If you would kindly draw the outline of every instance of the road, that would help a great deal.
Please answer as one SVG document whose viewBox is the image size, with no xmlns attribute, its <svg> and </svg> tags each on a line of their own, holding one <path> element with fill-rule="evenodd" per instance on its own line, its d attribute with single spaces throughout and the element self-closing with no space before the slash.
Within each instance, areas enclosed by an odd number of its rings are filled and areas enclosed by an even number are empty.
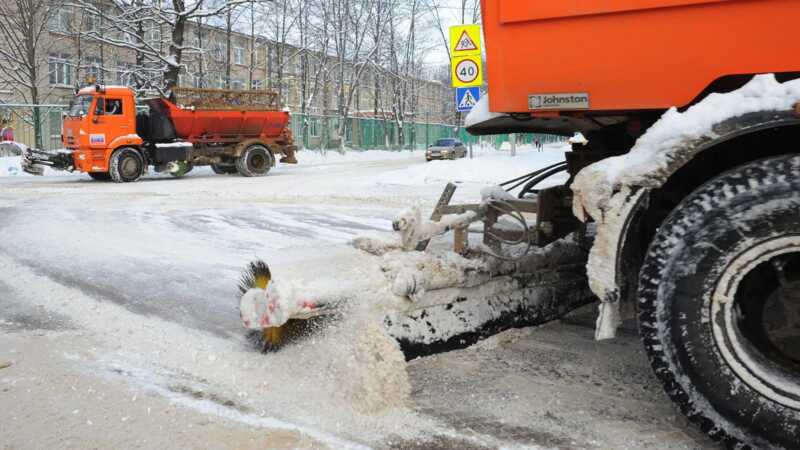
<svg viewBox="0 0 800 450">
<path fill-rule="evenodd" d="M 270 262 L 274 277 L 300 279 L 310 287 L 341 286 L 364 274 L 361 255 L 347 243 L 363 233 L 389 233 L 392 215 L 415 201 L 430 207 L 439 196 L 443 182 L 430 176 L 449 162 L 424 163 L 419 154 L 394 153 L 389 156 L 359 160 L 317 158 L 305 165 L 276 167 L 266 178 L 249 179 L 197 170 L 182 180 L 158 175 L 128 185 L 94 182 L 81 175 L 57 177 L 0 177 L 0 365 L 11 364 L 0 370 L 0 423 L 15 425 L 0 429 L 0 441 L 8 448 L 38 448 L 58 442 L 68 447 L 317 448 L 534 448 L 595 449 L 618 448 L 715 448 L 677 415 L 651 374 L 634 334 L 609 342 L 593 342 L 590 327 L 561 323 L 504 333 L 470 348 L 414 360 L 405 367 L 411 387 L 410 397 L 379 412 L 365 410 L 358 384 L 371 375 L 366 367 L 353 367 L 348 357 L 357 330 L 351 322 L 334 325 L 275 354 L 259 354 L 245 339 L 238 317 L 236 285 L 242 267 L 256 256 Z M 456 200 L 477 198 L 481 183 L 461 182 Z M 479 159 L 452 165 L 455 178 L 480 169 Z M 557 151 L 538 157 L 543 165 L 560 157 Z M 423 171 L 429 175 L 425 182 L 407 182 Z"/>
</svg>

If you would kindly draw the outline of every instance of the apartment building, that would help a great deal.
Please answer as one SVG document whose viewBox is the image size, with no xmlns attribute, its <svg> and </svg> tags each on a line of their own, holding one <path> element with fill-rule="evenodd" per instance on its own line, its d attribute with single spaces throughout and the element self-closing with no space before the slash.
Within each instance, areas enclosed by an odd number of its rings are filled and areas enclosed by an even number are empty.
<svg viewBox="0 0 800 450">
<path fill-rule="evenodd" d="M 272 89 L 280 91 L 283 104 L 294 112 L 304 111 L 321 116 L 337 114 L 340 103 L 348 99 L 354 66 L 345 62 L 343 70 L 319 70 L 321 64 L 337 66 L 334 56 L 301 50 L 291 45 L 277 43 L 262 36 L 252 36 L 213 25 L 189 22 L 184 34 L 184 50 L 179 85 L 186 87 L 241 89 Z M 42 103 L 63 104 L 68 102 L 76 86 L 97 83 L 137 86 L 137 78 L 159 77 L 163 65 L 151 63 L 152 68 L 138 60 L 136 51 L 87 37 L 85 32 L 95 30 L 107 33 L 99 17 L 81 13 L 76 7 L 64 6 L 50 14 L 42 47 L 47 56 L 39 70 L 42 76 L 39 82 Z M 451 87 L 437 81 L 414 79 L 406 84 L 404 109 L 407 119 L 443 123 L 452 120 L 453 96 Z M 389 117 L 396 96 L 392 78 L 380 69 L 371 68 L 363 71 L 350 100 L 350 111 L 353 116 L 372 117 Z M 167 28 L 154 25 L 145 30 L 145 38 L 149 46 L 166 55 L 169 37 Z M 110 36 L 123 44 L 134 44 L 127 36 Z M 343 75 L 346 81 L 340 94 L 338 78 Z"/>
</svg>

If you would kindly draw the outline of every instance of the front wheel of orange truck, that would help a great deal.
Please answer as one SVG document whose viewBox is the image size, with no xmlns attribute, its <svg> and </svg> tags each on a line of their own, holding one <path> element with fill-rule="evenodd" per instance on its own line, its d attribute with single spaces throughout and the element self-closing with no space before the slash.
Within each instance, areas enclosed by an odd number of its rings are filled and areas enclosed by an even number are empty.
<svg viewBox="0 0 800 450">
<path fill-rule="evenodd" d="M 109 164 L 109 170 L 112 180 L 117 183 L 132 182 L 138 180 L 144 174 L 145 166 L 144 160 L 140 152 L 132 148 L 122 148 L 115 151 L 112 155 Z"/>
<path fill-rule="evenodd" d="M 236 167 L 238 171 L 242 176 L 249 177 L 262 176 L 267 174 L 274 162 L 273 156 L 269 150 L 262 145 L 256 144 L 247 148 L 236 161 Z"/>
<path fill-rule="evenodd" d="M 781 156 L 751 163 L 712 179 L 685 198 L 660 227 L 650 247 L 640 274 L 639 298 L 641 335 L 654 370 L 668 394 L 688 417 L 705 432 L 732 448 L 771 449 L 797 449 L 800 436 L 800 261 L 800 156 Z"/>
</svg>

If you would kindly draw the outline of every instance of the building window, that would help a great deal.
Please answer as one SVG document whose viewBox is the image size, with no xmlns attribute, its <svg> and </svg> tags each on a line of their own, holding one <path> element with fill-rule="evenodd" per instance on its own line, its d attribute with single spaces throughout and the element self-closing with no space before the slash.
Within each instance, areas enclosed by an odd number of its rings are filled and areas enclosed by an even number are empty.
<svg viewBox="0 0 800 450">
<path fill-rule="evenodd" d="M 251 62 L 253 67 L 258 67 L 260 58 L 259 57 L 259 48 L 255 48 L 254 47 L 251 53 Z"/>
<path fill-rule="evenodd" d="M 117 84 L 124 86 L 133 86 L 135 83 L 135 79 L 134 75 L 133 65 L 129 63 L 118 63 L 117 68 Z"/>
<path fill-rule="evenodd" d="M 312 137 L 319 137 L 319 129 L 318 124 L 319 120 L 317 119 L 311 118 L 313 119 L 309 119 L 308 123 L 309 135 Z"/>
<path fill-rule="evenodd" d="M 66 7 L 60 7 L 55 10 L 48 19 L 48 30 L 54 32 L 68 32 L 72 30 L 73 18 L 73 13 L 71 9 Z"/>
<path fill-rule="evenodd" d="M 216 88 L 219 89 L 225 89 L 226 87 L 226 78 L 223 74 L 219 74 L 216 78 Z"/>
<path fill-rule="evenodd" d="M 50 54 L 48 60 L 49 84 L 53 86 L 71 86 L 72 82 L 72 68 L 69 62 L 70 54 L 59 53 L 57 54 Z"/>
<path fill-rule="evenodd" d="M 90 13 L 85 13 L 84 19 L 85 23 L 85 27 L 87 31 L 94 32 L 99 32 L 102 27 L 102 17 L 98 15 Z"/>
<path fill-rule="evenodd" d="M 226 48 L 227 48 L 226 44 L 222 42 L 217 42 L 214 46 L 214 57 L 216 61 L 220 62 L 224 62 L 227 56 Z"/>
<path fill-rule="evenodd" d="M 245 63 L 244 53 L 244 49 L 240 47 L 234 47 L 233 49 L 234 63 L 240 65 L 244 65 Z"/>
<path fill-rule="evenodd" d="M 251 89 L 258 90 L 262 90 L 264 85 L 264 84 L 263 80 L 259 80 L 255 79 L 252 82 L 252 84 Z"/>
<path fill-rule="evenodd" d="M 233 79 L 231 83 L 231 88 L 235 90 L 241 90 L 244 88 L 244 84 L 242 80 L 238 79 Z"/>
<path fill-rule="evenodd" d="M 146 30 L 145 35 L 145 42 L 152 47 L 160 47 L 161 41 L 161 31 L 157 24 L 150 29 Z"/>
<path fill-rule="evenodd" d="M 90 83 L 101 82 L 103 78 L 102 73 L 102 62 L 101 58 L 97 57 L 88 57 L 86 60 L 86 77 L 85 82 Z"/>
<path fill-rule="evenodd" d="M 302 58 L 301 56 L 297 56 L 293 58 L 294 68 L 294 73 L 298 75 L 302 73 L 303 66 L 302 62 Z"/>
<path fill-rule="evenodd" d="M 136 42 L 136 37 L 132 30 L 127 30 L 123 31 L 119 31 L 111 35 L 115 36 L 118 41 L 126 43 L 131 44 Z"/>
</svg>

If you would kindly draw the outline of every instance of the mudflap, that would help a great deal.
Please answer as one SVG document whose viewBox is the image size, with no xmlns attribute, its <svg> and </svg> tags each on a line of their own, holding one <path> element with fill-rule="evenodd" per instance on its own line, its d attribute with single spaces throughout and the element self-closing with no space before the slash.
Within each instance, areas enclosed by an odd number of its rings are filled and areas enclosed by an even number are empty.
<svg viewBox="0 0 800 450">
<path fill-rule="evenodd" d="M 588 285 L 584 263 L 579 260 L 552 268 L 540 268 L 531 273 L 520 273 L 494 278 L 484 284 L 470 288 L 448 288 L 425 293 L 415 302 L 419 306 L 405 311 L 396 311 L 386 315 L 384 322 L 389 334 L 398 340 L 407 359 L 468 347 L 481 340 L 508 329 L 539 325 L 559 318 L 573 310 L 596 300 Z"/>
</svg>

